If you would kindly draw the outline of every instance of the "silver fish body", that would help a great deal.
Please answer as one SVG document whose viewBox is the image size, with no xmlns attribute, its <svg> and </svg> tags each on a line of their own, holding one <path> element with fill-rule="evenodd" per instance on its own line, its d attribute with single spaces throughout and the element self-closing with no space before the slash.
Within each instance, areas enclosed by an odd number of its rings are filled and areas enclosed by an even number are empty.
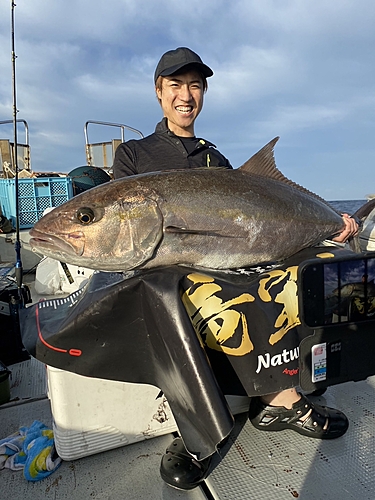
<svg viewBox="0 0 375 500">
<path fill-rule="evenodd" d="M 38 221 L 30 232 L 33 250 L 64 262 L 99 270 L 116 271 L 180 264 L 217 269 L 244 267 L 266 262 L 281 261 L 299 251 L 341 231 L 344 226 L 341 216 L 322 200 L 285 179 L 273 164 L 273 148 L 275 141 L 264 148 L 266 154 L 259 152 L 242 167 L 235 170 L 207 168 L 158 172 L 128 177 L 106 183 L 86 191 L 53 210 Z M 265 174 L 261 160 L 268 168 L 271 164 L 272 176 Z M 254 173 L 259 168 L 262 174 Z"/>
</svg>

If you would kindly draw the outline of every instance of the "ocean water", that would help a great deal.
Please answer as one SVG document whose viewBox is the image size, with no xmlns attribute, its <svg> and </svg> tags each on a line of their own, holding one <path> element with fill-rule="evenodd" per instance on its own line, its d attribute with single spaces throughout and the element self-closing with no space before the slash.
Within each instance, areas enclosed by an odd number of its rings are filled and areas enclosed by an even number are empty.
<svg viewBox="0 0 375 500">
<path fill-rule="evenodd" d="M 367 202 L 367 201 L 368 200 L 365 199 L 361 200 L 341 200 L 329 201 L 329 204 L 335 209 L 339 212 L 344 213 L 348 213 L 349 215 L 353 215 L 359 208 Z"/>
</svg>

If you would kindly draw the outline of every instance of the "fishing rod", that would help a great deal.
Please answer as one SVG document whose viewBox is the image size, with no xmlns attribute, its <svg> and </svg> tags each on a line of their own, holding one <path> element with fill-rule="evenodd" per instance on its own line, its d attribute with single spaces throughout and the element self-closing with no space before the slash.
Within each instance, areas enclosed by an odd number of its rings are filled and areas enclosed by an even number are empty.
<svg viewBox="0 0 375 500">
<path fill-rule="evenodd" d="M 17 57 L 15 51 L 15 19 L 14 12 L 16 5 L 13 0 L 11 0 L 11 50 L 12 72 L 12 86 L 13 108 L 13 125 L 14 141 L 13 154 L 15 174 L 15 186 L 16 218 L 16 240 L 15 245 L 16 259 L 15 272 L 18 289 L 19 298 L 21 302 L 23 300 L 21 287 L 22 289 L 23 272 L 21 256 L 20 228 L 19 219 L 19 199 L 18 158 L 17 125 L 17 115 L 18 111 L 16 103 L 16 66 L 15 62 Z"/>
</svg>

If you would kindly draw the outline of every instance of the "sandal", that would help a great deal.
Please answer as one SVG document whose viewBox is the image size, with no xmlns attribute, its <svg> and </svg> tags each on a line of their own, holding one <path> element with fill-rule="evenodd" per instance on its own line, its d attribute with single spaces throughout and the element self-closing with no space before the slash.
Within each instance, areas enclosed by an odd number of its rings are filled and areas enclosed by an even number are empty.
<svg viewBox="0 0 375 500">
<path fill-rule="evenodd" d="M 186 449 L 181 438 L 177 437 L 166 450 L 166 453 L 163 455 L 160 467 L 160 473 L 163 480 L 169 485 L 182 490 L 191 490 L 197 486 L 207 477 L 212 458 L 211 456 L 201 461 L 196 460 Z"/>
<path fill-rule="evenodd" d="M 290 429 L 309 437 L 321 439 L 333 439 L 342 436 L 348 428 L 349 423 L 347 417 L 340 411 L 332 408 L 315 405 L 301 394 L 301 399 L 293 404 L 292 410 L 284 407 L 272 406 L 262 402 L 261 397 L 252 398 L 249 413 L 249 418 L 254 427 L 259 430 L 274 431 L 280 431 L 286 429 Z M 310 415 L 304 420 L 300 419 L 310 412 Z"/>
</svg>

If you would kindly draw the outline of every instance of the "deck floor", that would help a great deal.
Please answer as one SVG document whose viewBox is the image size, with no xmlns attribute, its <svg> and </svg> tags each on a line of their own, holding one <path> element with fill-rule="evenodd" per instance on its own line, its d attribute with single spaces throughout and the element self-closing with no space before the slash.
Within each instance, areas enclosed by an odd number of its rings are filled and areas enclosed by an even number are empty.
<svg viewBox="0 0 375 500">
<path fill-rule="evenodd" d="M 17 500 L 22 498 L 68 500 L 96 499 L 105 500 L 173 500 L 177 499 L 196 500 L 208 499 L 213 500 L 289 500 L 296 498 L 303 500 L 375 500 L 375 377 L 371 377 L 365 381 L 344 384 L 330 388 L 315 401 L 345 410 L 350 422 L 349 430 L 343 438 L 331 441 L 322 441 L 304 437 L 290 431 L 272 433 L 257 431 L 249 422 L 245 413 L 236 416 L 236 425 L 228 442 L 222 451 L 222 461 L 215 460 L 213 470 L 207 480 L 204 489 L 198 488 L 189 492 L 178 491 L 165 485 L 159 475 L 160 458 L 173 436 L 167 435 L 69 462 L 65 460 L 61 467 L 45 480 L 35 483 L 27 482 L 22 473 L 8 470 L 0 471 L 0 498 Z M 11 403 L 0 406 L 1 438 L 9 435 L 23 425 L 29 425 L 36 419 L 52 426 L 52 416 L 45 388 L 45 367 L 35 359 L 20 364 L 11 366 Z"/>
<path fill-rule="evenodd" d="M 278 432 L 265 432 L 256 430 L 249 422 L 245 414 L 236 419 L 236 426 L 227 447 L 223 449 L 223 459 L 207 480 L 215 499 L 230 498 L 234 500 L 289 500 L 296 498 L 303 500 L 375 500 L 375 377 L 371 377 L 365 381 L 355 383 L 351 382 L 328 388 L 324 395 L 313 400 L 318 403 L 340 409 L 349 417 L 350 425 L 346 435 L 336 440 L 319 440 L 307 438 L 289 430 Z M 232 492 L 230 497 L 225 496 L 227 491 Z"/>
</svg>

